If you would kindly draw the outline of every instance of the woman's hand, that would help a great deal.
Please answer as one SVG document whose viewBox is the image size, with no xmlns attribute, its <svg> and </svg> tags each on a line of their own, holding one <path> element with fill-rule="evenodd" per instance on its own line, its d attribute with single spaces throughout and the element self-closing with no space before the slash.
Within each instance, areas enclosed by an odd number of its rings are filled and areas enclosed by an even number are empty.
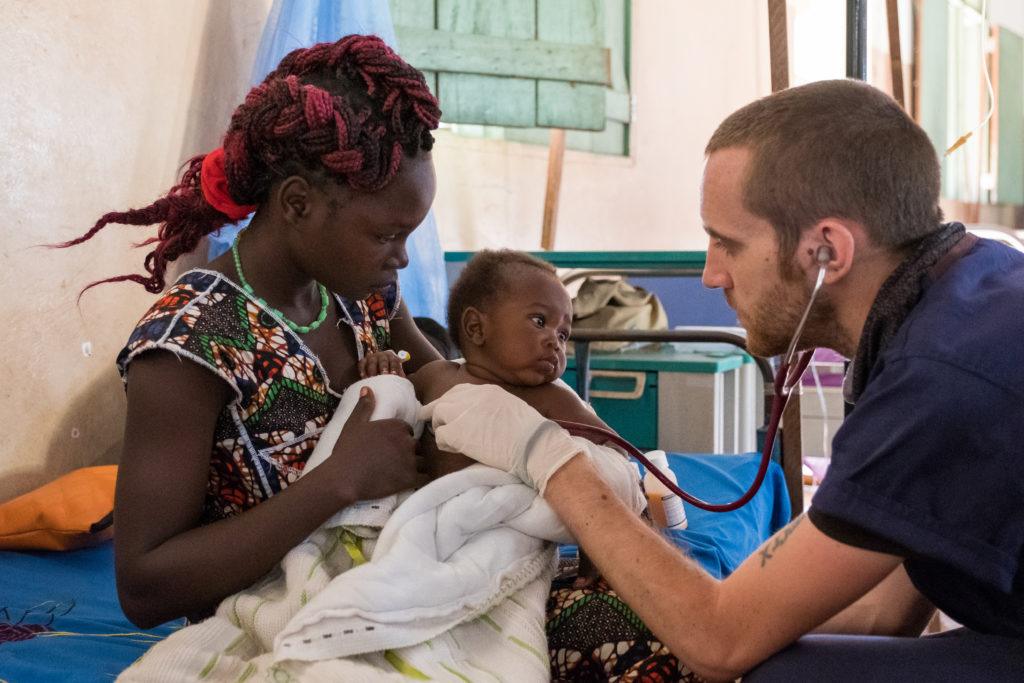
<svg viewBox="0 0 1024 683">
<path fill-rule="evenodd" d="M 358 363 L 360 378 L 364 378 L 371 377 L 383 374 L 392 374 L 405 377 L 405 373 L 402 366 L 404 361 L 393 350 L 384 350 L 365 355 Z"/>
<path fill-rule="evenodd" d="M 417 473 L 416 444 L 411 427 L 400 419 L 370 420 L 375 404 L 373 392 L 365 386 L 353 411 L 345 424 L 330 456 L 320 468 L 330 468 L 335 481 L 339 484 L 343 499 L 348 496 L 355 500 L 371 500 L 416 487 L 422 483 L 423 477 Z"/>
</svg>

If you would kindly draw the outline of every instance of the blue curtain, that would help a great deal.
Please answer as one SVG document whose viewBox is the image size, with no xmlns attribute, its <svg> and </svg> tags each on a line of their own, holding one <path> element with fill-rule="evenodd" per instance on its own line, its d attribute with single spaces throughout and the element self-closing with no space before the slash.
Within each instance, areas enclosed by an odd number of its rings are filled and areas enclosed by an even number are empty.
<svg viewBox="0 0 1024 683">
<path fill-rule="evenodd" d="M 290 50 L 322 42 L 332 42 L 347 34 L 376 34 L 398 51 L 388 1 L 382 0 L 275 0 L 263 31 L 252 74 L 252 85 L 259 83 Z M 414 231 L 408 242 L 410 265 L 399 273 L 403 297 L 413 315 L 430 317 L 444 324 L 447 295 L 447 285 L 443 254 L 432 209 L 419 228 Z M 211 260 L 228 250 L 237 233 L 249 222 L 245 219 L 237 224 L 224 227 L 209 238 L 209 256 Z"/>
</svg>

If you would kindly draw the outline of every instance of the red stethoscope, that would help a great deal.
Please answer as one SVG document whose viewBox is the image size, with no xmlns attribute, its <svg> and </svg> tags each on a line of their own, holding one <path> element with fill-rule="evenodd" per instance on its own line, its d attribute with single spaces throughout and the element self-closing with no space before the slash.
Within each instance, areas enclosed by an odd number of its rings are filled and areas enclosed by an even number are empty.
<svg viewBox="0 0 1024 683">
<path fill-rule="evenodd" d="M 572 434 L 585 437 L 599 437 L 619 445 L 637 460 L 672 492 L 687 502 L 699 508 L 713 512 L 727 512 L 740 508 L 751 500 L 763 483 L 774 448 L 776 436 L 781 418 L 793 390 L 799 383 L 813 356 L 813 350 L 797 352 L 797 345 L 817 295 L 823 284 L 826 273 L 826 265 L 832 257 L 831 247 L 821 246 L 815 256 L 819 271 L 804 312 L 797 326 L 787 351 L 774 377 L 774 395 L 759 468 L 753 482 L 744 494 L 733 502 L 721 504 L 709 503 L 690 494 L 679 487 L 657 467 L 653 466 L 647 458 L 634 446 L 616 434 L 594 426 L 566 421 L 555 421 Z"/>
</svg>

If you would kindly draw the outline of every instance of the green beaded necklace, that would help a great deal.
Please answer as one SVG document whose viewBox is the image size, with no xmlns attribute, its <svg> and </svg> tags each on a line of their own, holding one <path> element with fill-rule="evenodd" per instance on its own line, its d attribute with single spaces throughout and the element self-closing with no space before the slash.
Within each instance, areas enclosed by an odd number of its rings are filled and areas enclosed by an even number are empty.
<svg viewBox="0 0 1024 683">
<path fill-rule="evenodd" d="M 244 276 L 239 255 L 238 246 L 241 232 L 232 244 L 231 249 L 237 274 L 244 290 L 254 298 L 264 307 L 284 321 L 287 326 L 297 334 L 306 334 L 319 328 L 326 318 L 329 306 L 329 295 L 326 287 L 322 283 L 317 283 L 321 299 L 321 309 L 317 318 L 308 325 L 298 325 L 289 319 L 279 310 L 271 306 L 262 298 L 256 295 L 253 289 Z"/>
</svg>

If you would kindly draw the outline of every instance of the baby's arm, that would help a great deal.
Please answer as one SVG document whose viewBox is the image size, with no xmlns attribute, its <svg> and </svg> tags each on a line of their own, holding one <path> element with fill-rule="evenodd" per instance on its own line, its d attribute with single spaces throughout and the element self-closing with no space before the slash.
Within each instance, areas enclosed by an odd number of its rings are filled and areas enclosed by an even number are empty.
<svg viewBox="0 0 1024 683">
<path fill-rule="evenodd" d="M 421 403 L 426 404 L 442 395 L 457 382 L 459 366 L 451 361 L 441 360 L 428 363 L 408 377 L 414 386 L 417 398 Z M 475 463 L 475 461 L 461 454 L 444 451 L 438 448 L 429 424 L 420 438 L 417 450 L 422 459 L 421 467 L 431 480 L 458 471 Z"/>
<path fill-rule="evenodd" d="M 536 397 L 523 398 L 543 415 L 549 419 L 557 421 L 566 421 L 602 429 L 609 432 L 616 432 L 606 423 L 586 404 L 579 397 L 576 393 L 564 385 L 553 383 L 542 387 Z M 605 442 L 597 435 L 586 434 L 585 438 L 599 444 Z"/>
</svg>

